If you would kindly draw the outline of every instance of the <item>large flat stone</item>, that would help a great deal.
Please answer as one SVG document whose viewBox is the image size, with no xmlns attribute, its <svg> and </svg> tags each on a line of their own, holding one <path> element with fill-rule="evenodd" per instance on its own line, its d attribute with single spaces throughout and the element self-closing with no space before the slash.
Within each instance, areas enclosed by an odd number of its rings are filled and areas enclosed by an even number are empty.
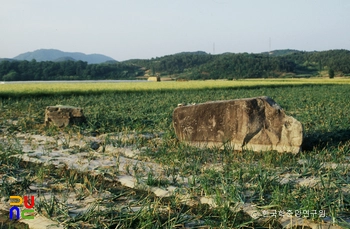
<svg viewBox="0 0 350 229">
<path fill-rule="evenodd" d="M 85 116 L 84 116 L 82 108 L 70 106 L 66 106 L 59 105 L 55 106 L 50 106 L 46 107 L 45 114 L 45 125 L 49 125 L 51 123 L 59 127 L 65 127 L 69 125 L 70 124 L 79 124 L 85 121 Z"/>
<path fill-rule="evenodd" d="M 301 146 L 303 138 L 303 131 L 302 124 L 294 118 L 285 114 L 284 110 L 272 99 L 266 96 L 262 97 L 232 100 L 208 102 L 201 104 L 176 107 L 173 113 L 173 125 L 177 136 L 180 140 L 196 146 L 222 147 L 224 143 L 230 145 L 235 150 L 249 149 L 255 151 L 260 151 L 275 150 L 279 152 L 288 152 L 297 153 L 301 150 Z"/>
</svg>

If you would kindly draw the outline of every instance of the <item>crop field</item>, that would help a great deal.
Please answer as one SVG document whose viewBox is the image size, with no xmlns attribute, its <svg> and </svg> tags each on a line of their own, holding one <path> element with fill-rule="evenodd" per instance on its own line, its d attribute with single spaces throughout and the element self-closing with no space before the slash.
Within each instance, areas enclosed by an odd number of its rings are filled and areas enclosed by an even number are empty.
<svg viewBox="0 0 350 229">
<path fill-rule="evenodd" d="M 35 217 L 51 220 L 48 224 L 57 224 L 57 228 L 315 228 L 323 224 L 327 228 L 350 228 L 350 79 L 289 79 L 285 80 L 256 80 L 122 83 L 80 83 L 0 84 L 0 228 L 27 228 L 27 225 L 8 219 L 10 196 L 35 195 Z M 175 135 L 172 124 L 172 112 L 179 103 L 186 104 L 251 97 L 268 96 L 275 100 L 285 111 L 303 124 L 304 132 L 303 150 L 298 154 L 268 152 L 234 151 L 228 147 L 221 149 L 195 148 L 179 142 Z M 83 125 L 60 128 L 43 125 L 45 107 L 58 104 L 82 107 L 87 120 Z M 31 219 L 20 222 L 30 224 Z"/>
<path fill-rule="evenodd" d="M 32 94 L 35 95 L 42 95 L 72 93 L 80 94 L 97 93 L 120 91 L 133 91 L 166 90 L 189 89 L 203 89 L 224 88 L 257 87 L 261 86 L 302 85 L 327 84 L 350 84 L 350 78 L 338 78 L 334 79 L 324 78 L 294 79 L 290 77 L 285 79 L 258 79 L 236 80 L 231 81 L 225 80 L 188 81 L 180 82 L 171 81 L 163 82 L 157 82 L 157 84 L 141 81 L 136 83 L 134 82 L 130 83 L 126 82 L 122 83 L 110 83 L 106 82 L 96 83 L 83 83 L 83 81 L 78 84 L 74 83 L 50 83 L 50 81 L 46 81 L 46 83 L 34 83 L 16 84 L 18 83 L 10 84 L 8 83 L 0 84 L 0 96 L 16 96 Z"/>
</svg>

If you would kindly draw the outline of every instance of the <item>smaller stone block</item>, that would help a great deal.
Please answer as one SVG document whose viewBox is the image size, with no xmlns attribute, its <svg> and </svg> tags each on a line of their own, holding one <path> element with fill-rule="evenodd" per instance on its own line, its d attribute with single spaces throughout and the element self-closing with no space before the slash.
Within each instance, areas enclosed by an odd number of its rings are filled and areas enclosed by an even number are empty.
<svg viewBox="0 0 350 229">
<path fill-rule="evenodd" d="M 45 125 L 49 126 L 51 122 L 52 123 L 57 126 L 60 127 L 65 127 L 69 125 L 70 124 L 80 124 L 85 121 L 85 117 L 83 113 L 83 109 L 78 107 L 68 106 L 57 105 L 55 106 L 50 106 L 46 107 L 45 114 Z"/>
<path fill-rule="evenodd" d="M 159 76 L 155 77 L 148 77 L 148 81 L 158 82 L 161 81 Z"/>
</svg>

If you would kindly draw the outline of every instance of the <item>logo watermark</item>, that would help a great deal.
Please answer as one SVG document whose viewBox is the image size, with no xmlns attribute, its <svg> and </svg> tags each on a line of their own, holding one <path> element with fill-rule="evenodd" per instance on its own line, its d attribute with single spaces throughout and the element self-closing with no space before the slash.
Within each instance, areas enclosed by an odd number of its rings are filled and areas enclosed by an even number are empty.
<svg viewBox="0 0 350 229">
<path fill-rule="evenodd" d="M 300 217 L 307 217 L 305 218 L 312 217 L 318 217 L 322 218 L 326 217 L 326 213 L 325 210 L 286 210 L 288 211 L 280 210 L 263 210 L 262 213 L 263 217 L 274 217 L 276 218 L 277 216 L 281 217 L 285 216 L 289 217 L 293 216 Z"/>
<path fill-rule="evenodd" d="M 34 214 L 33 216 L 34 211 L 33 206 L 34 208 L 34 196 L 31 196 L 30 198 L 30 202 L 28 196 L 23 196 L 23 198 L 20 196 L 10 196 L 10 206 L 14 206 L 10 208 L 9 217 L 9 219 L 13 219 L 14 217 L 14 212 L 16 213 L 15 215 L 17 220 L 21 219 L 19 218 L 26 219 L 34 219 Z M 11 202 L 11 199 L 16 199 L 19 201 L 17 202 Z M 20 205 L 24 204 L 25 209 L 21 209 L 20 207 L 17 206 L 22 206 Z M 24 197 L 24 202 L 23 200 Z"/>
</svg>

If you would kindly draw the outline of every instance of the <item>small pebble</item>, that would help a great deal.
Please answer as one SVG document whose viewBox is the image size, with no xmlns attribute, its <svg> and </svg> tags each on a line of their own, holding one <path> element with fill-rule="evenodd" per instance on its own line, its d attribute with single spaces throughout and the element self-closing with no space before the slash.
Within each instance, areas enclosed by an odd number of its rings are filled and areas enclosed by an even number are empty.
<svg viewBox="0 0 350 229">
<path fill-rule="evenodd" d="M 92 141 L 90 145 L 91 149 L 96 150 L 100 147 L 100 144 L 98 142 L 94 141 L 93 142 Z"/>
</svg>

